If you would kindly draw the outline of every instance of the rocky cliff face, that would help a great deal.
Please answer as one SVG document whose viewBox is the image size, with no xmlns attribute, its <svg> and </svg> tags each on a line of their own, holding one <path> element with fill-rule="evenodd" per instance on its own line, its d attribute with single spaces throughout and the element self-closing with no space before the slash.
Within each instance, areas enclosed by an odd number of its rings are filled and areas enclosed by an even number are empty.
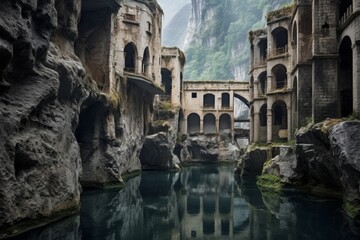
<svg viewBox="0 0 360 240">
<path fill-rule="evenodd" d="M 54 219 L 79 209 L 81 186 L 113 184 L 123 184 L 121 174 L 141 170 L 139 157 L 143 138 L 148 130 L 151 111 L 152 97 L 135 87 L 121 83 L 116 94 L 101 93 L 86 72 L 74 49 L 79 34 L 78 29 L 82 8 L 81 0 L 34 0 L 30 1 L 18 0 L 5 0 L 0 3 L 0 179 L 0 230 L 26 220 L 37 220 L 44 218 Z M 117 10 L 112 8 L 107 14 Z M 29 227 L 36 225 L 35 221 Z"/>
<path fill-rule="evenodd" d="M 248 0 L 229 0 L 225 1 L 219 0 L 214 0 L 210 1 L 204 0 L 192 0 L 192 11 L 187 30 L 187 34 L 185 40 L 185 46 L 187 58 L 187 62 L 185 70 L 185 79 L 198 80 L 196 79 L 212 80 L 231 79 L 247 81 L 247 74 L 250 55 L 248 40 L 248 32 L 253 29 L 261 28 L 265 27 L 264 17 L 266 13 L 285 4 L 291 3 L 293 0 L 262 0 L 258 1 Z"/>
</svg>

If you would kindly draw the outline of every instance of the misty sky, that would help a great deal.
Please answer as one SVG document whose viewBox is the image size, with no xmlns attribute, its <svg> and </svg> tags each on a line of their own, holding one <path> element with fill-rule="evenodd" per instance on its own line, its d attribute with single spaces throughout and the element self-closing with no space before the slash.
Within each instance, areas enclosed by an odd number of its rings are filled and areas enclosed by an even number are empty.
<svg viewBox="0 0 360 240">
<path fill-rule="evenodd" d="M 188 3 L 191 3 L 191 0 L 157 0 L 158 4 L 159 3 L 163 10 L 164 11 L 163 28 L 165 28 L 172 18 L 182 7 Z"/>
</svg>

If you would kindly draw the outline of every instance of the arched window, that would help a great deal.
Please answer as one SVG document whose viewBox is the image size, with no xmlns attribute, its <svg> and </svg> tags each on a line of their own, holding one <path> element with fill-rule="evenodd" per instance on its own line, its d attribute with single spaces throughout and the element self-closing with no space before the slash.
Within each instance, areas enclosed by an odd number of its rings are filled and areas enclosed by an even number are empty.
<svg viewBox="0 0 360 240">
<path fill-rule="evenodd" d="M 220 130 L 231 129 L 231 118 L 229 114 L 222 114 L 219 119 L 219 128 Z"/>
<path fill-rule="evenodd" d="M 145 75 L 149 75 L 150 63 L 150 56 L 148 47 L 146 47 L 144 51 L 142 63 L 142 73 Z"/>
<path fill-rule="evenodd" d="M 171 96 L 172 90 L 172 75 L 171 71 L 165 68 L 162 68 L 161 70 L 162 82 L 162 86 L 166 87 L 165 88 L 165 94 L 169 96 Z"/>
<path fill-rule="evenodd" d="M 278 27 L 272 31 L 273 42 L 275 43 L 272 50 L 272 55 L 274 56 L 283 54 L 287 52 L 288 50 L 288 30 L 282 27 Z"/>
<path fill-rule="evenodd" d="M 187 118 L 187 126 L 188 132 L 189 134 L 194 133 L 200 133 L 200 119 L 199 115 L 195 113 L 191 113 Z"/>
<path fill-rule="evenodd" d="M 214 108 L 215 106 L 215 96 L 212 94 L 205 94 L 203 98 L 203 104 L 204 108 Z"/>
<path fill-rule="evenodd" d="M 204 122 L 203 120 L 204 128 L 204 133 L 207 134 L 216 133 L 216 120 L 214 115 L 210 113 L 204 116 Z"/>
<path fill-rule="evenodd" d="M 222 93 L 221 101 L 222 105 L 222 108 L 229 108 L 230 106 L 230 94 L 228 93 Z"/>
<path fill-rule="evenodd" d="M 136 46 L 132 43 L 128 43 L 125 47 L 124 51 L 125 59 L 125 64 L 124 71 L 131 72 L 135 72 L 136 64 L 136 59 L 137 53 Z"/>
</svg>

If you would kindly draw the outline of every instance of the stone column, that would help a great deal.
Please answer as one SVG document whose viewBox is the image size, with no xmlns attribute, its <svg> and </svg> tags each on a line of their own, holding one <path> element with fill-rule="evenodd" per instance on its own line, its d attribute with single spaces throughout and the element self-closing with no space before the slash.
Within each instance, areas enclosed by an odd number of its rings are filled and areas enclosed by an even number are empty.
<svg viewBox="0 0 360 240">
<path fill-rule="evenodd" d="M 135 69 L 135 73 L 140 74 L 141 76 L 142 72 L 142 66 L 143 68 L 142 63 L 142 57 L 138 56 L 136 59 Z"/>
<path fill-rule="evenodd" d="M 268 93 L 272 91 L 272 78 L 274 77 L 270 76 L 267 76 L 267 84 L 266 88 L 267 86 L 267 91 L 266 92 Z"/>
<path fill-rule="evenodd" d="M 216 126 L 216 133 L 219 133 L 220 132 L 219 119 L 217 116 L 215 120 L 215 126 L 216 124 L 215 128 Z"/>
<path fill-rule="evenodd" d="M 250 126 L 250 137 L 249 135 L 250 139 L 250 144 L 254 143 L 254 116 L 252 113 L 250 116 L 250 124 L 249 122 Z"/>
<path fill-rule="evenodd" d="M 271 107 L 270 110 L 268 107 L 267 112 L 267 142 L 270 143 L 272 142 L 272 111 Z"/>
<path fill-rule="evenodd" d="M 259 81 L 257 80 L 255 81 L 254 82 L 254 86 L 253 87 L 254 93 L 253 97 L 256 98 L 260 97 L 259 96 Z"/>
<path fill-rule="evenodd" d="M 292 108 L 290 104 L 288 107 L 287 105 L 287 129 L 288 137 L 288 141 L 292 139 Z"/>
<path fill-rule="evenodd" d="M 200 133 L 203 134 L 204 132 L 203 119 L 204 118 L 200 119 Z"/>
<path fill-rule="evenodd" d="M 260 120 L 260 115 L 259 117 L 260 113 L 259 112 L 255 112 L 254 115 L 253 120 L 254 118 L 254 140 L 255 144 L 257 142 L 259 142 L 259 136 Z"/>
<path fill-rule="evenodd" d="M 360 41 L 359 41 L 355 43 L 353 47 L 353 111 L 358 114 L 360 114 L 360 67 L 359 69 L 360 61 Z"/>
</svg>

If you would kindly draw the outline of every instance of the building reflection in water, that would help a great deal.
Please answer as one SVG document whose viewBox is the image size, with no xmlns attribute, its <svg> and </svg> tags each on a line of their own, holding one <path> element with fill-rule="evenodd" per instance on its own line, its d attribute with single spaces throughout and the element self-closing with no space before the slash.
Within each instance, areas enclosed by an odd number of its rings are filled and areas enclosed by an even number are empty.
<svg viewBox="0 0 360 240">
<path fill-rule="evenodd" d="M 233 166 L 212 166 L 195 166 L 183 169 L 180 173 L 152 172 L 145 172 L 141 175 L 129 180 L 124 189 L 118 190 L 87 191 L 82 195 L 80 216 L 74 216 L 46 227 L 35 230 L 13 239 L 31 240 L 54 239 L 85 240 L 100 239 L 104 240 L 137 239 L 152 239 L 156 240 L 169 239 L 268 239 L 313 239 L 319 237 L 318 239 L 360 239 L 360 223 L 343 216 L 339 202 L 327 199 L 321 199 L 294 192 L 285 193 L 261 192 L 256 185 L 255 179 L 244 179 L 240 182 L 235 181 L 233 175 Z"/>
</svg>

